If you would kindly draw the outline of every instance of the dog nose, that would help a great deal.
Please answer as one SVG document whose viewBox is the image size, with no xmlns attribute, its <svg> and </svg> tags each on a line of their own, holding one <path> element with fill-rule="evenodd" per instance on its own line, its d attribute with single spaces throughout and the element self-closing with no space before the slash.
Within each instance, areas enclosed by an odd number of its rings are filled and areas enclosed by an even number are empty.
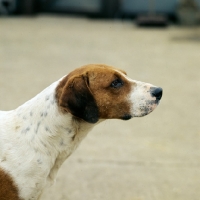
<svg viewBox="0 0 200 200">
<path fill-rule="evenodd" d="M 158 87 L 156 88 L 151 88 L 151 94 L 154 98 L 155 96 L 157 100 L 160 100 L 162 96 L 162 88 Z"/>
</svg>

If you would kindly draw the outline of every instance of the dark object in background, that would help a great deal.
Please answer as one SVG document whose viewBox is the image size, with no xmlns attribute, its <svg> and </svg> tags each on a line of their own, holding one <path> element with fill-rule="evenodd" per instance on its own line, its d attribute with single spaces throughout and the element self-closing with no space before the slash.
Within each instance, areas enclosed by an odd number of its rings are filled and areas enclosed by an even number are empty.
<svg viewBox="0 0 200 200">
<path fill-rule="evenodd" d="M 137 25 L 142 26 L 147 26 L 151 27 L 153 26 L 160 27 L 164 27 L 168 25 L 168 22 L 167 17 L 163 16 L 165 15 L 157 14 L 156 11 L 156 4 L 155 0 L 148 0 L 149 6 L 148 13 L 146 15 L 142 14 L 144 15 L 139 14 L 136 20 Z"/>
<path fill-rule="evenodd" d="M 101 6 L 100 15 L 105 18 L 111 18 L 115 17 L 119 9 L 120 4 L 120 0 L 102 0 L 101 2 Z"/>
<path fill-rule="evenodd" d="M 139 26 L 156 27 L 166 27 L 168 25 L 168 21 L 166 16 L 162 15 L 141 15 L 136 18 L 136 24 Z"/>
<path fill-rule="evenodd" d="M 21 14 L 28 15 L 32 15 L 37 14 L 40 10 L 40 1 L 38 0 L 18 0 L 18 12 Z"/>
<path fill-rule="evenodd" d="M 16 14 L 31 15 L 38 13 L 40 10 L 40 0 L 0 0 L 0 15 L 12 15 Z"/>
<path fill-rule="evenodd" d="M 40 12 L 60 13 L 64 13 L 83 14 L 96 16 L 104 18 L 111 18 L 115 17 L 118 11 L 120 3 L 120 0 L 0 0 L 0 15 L 22 14 L 23 15 L 34 15 Z"/>
<path fill-rule="evenodd" d="M 17 0 L 0 0 L 0 15 L 7 15 L 11 14 L 15 12 L 17 8 Z"/>
<path fill-rule="evenodd" d="M 40 0 L 40 3 L 41 11 L 53 13 L 64 13 L 81 14 L 85 14 L 90 16 L 94 16 L 104 18 L 114 18 L 119 8 L 119 6 L 120 0 Z"/>
<path fill-rule="evenodd" d="M 120 10 L 123 15 L 130 16 L 137 16 L 143 14 L 149 14 L 150 10 L 152 13 L 152 11 L 157 14 L 162 14 L 170 18 L 174 17 L 176 15 L 176 11 L 178 0 L 156 0 L 152 1 L 148 0 L 121 0 Z M 196 0 L 199 1 L 200 1 L 200 0 Z"/>
</svg>

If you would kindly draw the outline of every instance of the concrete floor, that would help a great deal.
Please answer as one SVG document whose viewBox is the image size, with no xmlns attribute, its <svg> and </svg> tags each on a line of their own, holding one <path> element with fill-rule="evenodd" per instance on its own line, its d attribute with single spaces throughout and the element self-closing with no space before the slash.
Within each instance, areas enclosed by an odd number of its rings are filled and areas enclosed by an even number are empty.
<svg viewBox="0 0 200 200">
<path fill-rule="evenodd" d="M 76 151 L 64 164 L 59 171 L 56 184 L 47 190 L 42 196 L 42 200 L 184 200 L 200 200 L 200 194 L 200 60 L 200 44 L 199 35 L 200 29 L 182 29 L 175 27 L 169 27 L 165 29 L 143 29 L 135 27 L 131 21 L 105 21 L 57 16 L 40 16 L 34 18 L 0 18 L 0 110 L 7 110 L 15 108 L 31 98 L 53 82 L 77 67 L 90 63 L 105 63 L 126 70 L 131 78 L 151 83 L 164 88 L 164 94 L 161 103 L 155 111 L 146 117 L 133 119 L 127 122 L 116 120 L 109 120 L 99 125 L 89 134 Z"/>
</svg>

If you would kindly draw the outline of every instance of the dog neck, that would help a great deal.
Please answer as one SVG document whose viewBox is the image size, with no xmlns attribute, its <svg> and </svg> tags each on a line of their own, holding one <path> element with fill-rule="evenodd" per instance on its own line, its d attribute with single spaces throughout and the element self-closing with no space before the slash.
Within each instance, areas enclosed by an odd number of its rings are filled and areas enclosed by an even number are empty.
<svg viewBox="0 0 200 200">
<path fill-rule="evenodd" d="M 14 143 L 12 145 L 11 141 L 7 143 L 16 151 L 15 157 L 19 156 L 20 157 L 28 158 L 27 160 L 20 158 L 19 161 L 23 161 L 23 164 L 14 162 L 15 158 L 10 155 L 10 162 L 16 163 L 15 169 L 12 173 L 20 188 L 27 188 L 22 191 L 21 197 L 29 199 L 34 194 L 38 193 L 39 196 L 41 188 L 42 190 L 47 184 L 52 184 L 59 168 L 65 160 L 77 147 L 82 140 L 93 127 L 94 125 L 75 118 L 69 113 L 63 113 L 60 111 L 55 98 L 55 89 L 58 83 L 57 81 L 36 96 L 15 110 L 8 113 L 8 116 L 11 116 L 15 122 L 12 128 L 16 131 L 10 131 L 10 134 L 16 133 L 8 137 L 13 137 Z M 17 177 L 18 172 L 22 170 L 27 172 L 22 176 L 21 178 Z M 7 164 L 6 168 L 8 169 L 11 164 Z M 7 123 L 9 123 L 9 117 L 7 119 Z M 31 188 L 35 187 L 35 191 Z M 24 194 L 23 191 L 27 191 Z M 29 186 L 26 184 L 29 183 Z"/>
</svg>

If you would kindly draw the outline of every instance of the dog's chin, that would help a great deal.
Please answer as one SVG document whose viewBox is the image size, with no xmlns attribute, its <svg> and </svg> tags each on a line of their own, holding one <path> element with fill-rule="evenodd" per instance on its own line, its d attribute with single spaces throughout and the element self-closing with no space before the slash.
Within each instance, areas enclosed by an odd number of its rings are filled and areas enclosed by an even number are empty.
<svg viewBox="0 0 200 200">
<path fill-rule="evenodd" d="M 153 104 L 144 106 L 141 106 L 141 107 L 137 109 L 137 111 L 132 112 L 134 113 L 133 116 L 136 117 L 141 117 L 145 116 L 149 114 L 153 111 L 154 111 L 158 104 L 157 103 Z"/>
</svg>

